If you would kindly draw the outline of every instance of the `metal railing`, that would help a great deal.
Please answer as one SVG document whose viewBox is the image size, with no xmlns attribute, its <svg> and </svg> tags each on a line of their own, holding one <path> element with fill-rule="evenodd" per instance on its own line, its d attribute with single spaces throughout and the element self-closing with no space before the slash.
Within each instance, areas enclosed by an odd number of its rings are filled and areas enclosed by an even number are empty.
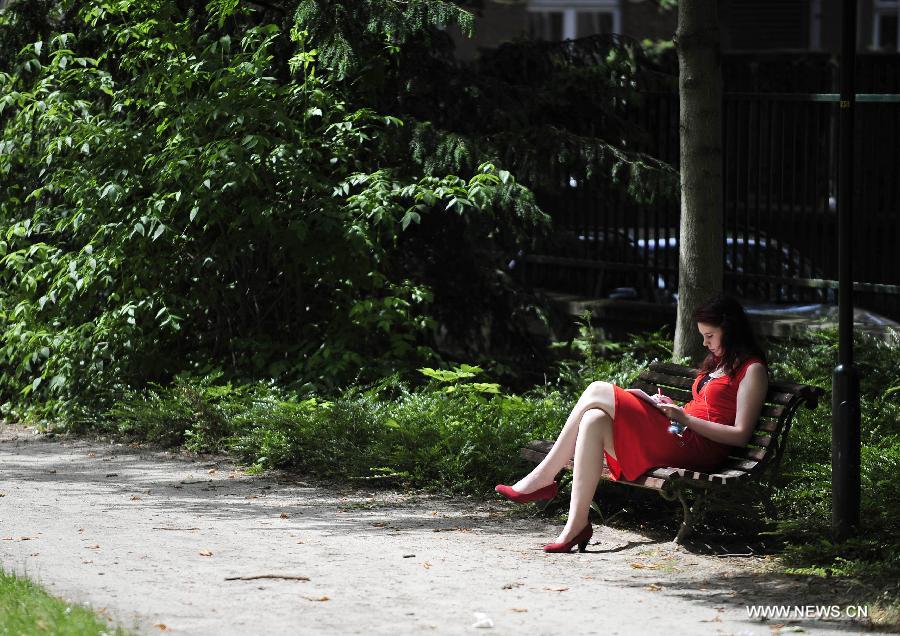
<svg viewBox="0 0 900 636">
<path fill-rule="evenodd" d="M 725 289 L 746 299 L 776 302 L 836 302 L 837 272 L 836 196 L 837 180 L 837 93 L 725 93 L 723 107 L 723 153 Z M 677 200 L 639 206 L 605 184 L 580 181 L 553 193 L 538 193 L 539 200 L 555 219 L 554 240 L 526 259 L 525 278 L 534 285 L 592 297 L 635 297 L 658 302 L 677 290 L 679 208 Z M 895 256 L 900 240 L 900 94 L 864 93 L 858 95 L 856 122 L 857 171 L 854 228 L 855 253 L 854 278 L 858 305 L 900 319 L 900 259 Z M 644 94 L 634 119 L 650 133 L 651 145 L 645 150 L 678 166 L 678 95 L 660 92 Z"/>
</svg>

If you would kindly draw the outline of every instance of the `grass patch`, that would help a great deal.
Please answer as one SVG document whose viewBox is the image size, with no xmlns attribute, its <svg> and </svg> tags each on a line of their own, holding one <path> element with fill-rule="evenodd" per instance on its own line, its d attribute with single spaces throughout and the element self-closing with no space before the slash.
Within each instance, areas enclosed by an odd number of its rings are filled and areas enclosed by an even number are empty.
<svg viewBox="0 0 900 636">
<path fill-rule="evenodd" d="M 0 636 L 24 636 L 53 634 L 64 636 L 95 636 L 108 635 L 125 636 L 127 632 L 109 625 L 91 609 L 78 605 L 68 603 L 49 594 L 36 584 L 28 580 L 0 571 Z"/>
</svg>

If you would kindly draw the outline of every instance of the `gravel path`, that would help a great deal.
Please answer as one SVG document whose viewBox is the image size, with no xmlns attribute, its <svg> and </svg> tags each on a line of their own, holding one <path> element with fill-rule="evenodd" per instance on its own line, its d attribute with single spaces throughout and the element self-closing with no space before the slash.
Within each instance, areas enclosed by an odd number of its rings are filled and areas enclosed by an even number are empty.
<svg viewBox="0 0 900 636">
<path fill-rule="evenodd" d="M 808 583 L 766 575 L 757 560 L 700 555 L 635 533 L 598 526 L 585 554 L 546 555 L 540 547 L 558 534 L 558 524 L 517 514 L 515 504 L 378 490 L 351 489 L 285 475 L 247 476 L 226 460 L 212 460 L 80 439 L 46 438 L 27 428 L 7 426 L 0 429 L 0 567 L 33 578 L 61 597 L 88 603 L 117 623 L 138 633 L 209 634 L 640 634 L 765 634 L 794 631 L 818 634 L 862 634 L 864 626 L 846 619 L 762 621 L 748 618 L 746 604 L 788 605 L 835 602 L 813 596 Z M 303 578 L 227 580 L 268 575 Z"/>
</svg>

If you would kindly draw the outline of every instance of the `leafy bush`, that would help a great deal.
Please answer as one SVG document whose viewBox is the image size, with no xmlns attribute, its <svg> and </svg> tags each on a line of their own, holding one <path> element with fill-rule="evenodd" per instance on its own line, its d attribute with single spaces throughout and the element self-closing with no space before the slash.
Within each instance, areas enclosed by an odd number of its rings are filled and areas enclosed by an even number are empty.
<svg viewBox="0 0 900 636">
<path fill-rule="evenodd" d="M 301 18 L 288 29 L 258 21 L 251 10 L 226 1 L 186 9 L 174 0 L 144 2 L 73 0 L 62 3 L 64 20 L 46 24 L 47 38 L 27 41 L 0 75 L 0 336 L 0 396 L 13 406 L 55 415 L 81 404 L 108 405 L 124 388 L 169 381 L 184 370 L 202 374 L 221 368 L 234 378 L 278 377 L 282 382 L 327 389 L 356 380 L 368 380 L 433 359 L 430 334 L 435 297 L 420 264 L 430 259 L 428 241 L 407 238 L 435 217 L 454 229 L 445 236 L 463 254 L 489 246 L 492 232 L 512 244 L 546 224 L 531 195 L 506 171 L 484 162 L 465 176 L 423 173 L 393 146 L 403 120 L 359 104 L 308 44 Z M 22 39 L 30 3 L 15 3 L 0 18 L 0 55 Z M 445 21 L 468 15 L 457 10 L 429 17 Z M 501 254 L 480 257 L 485 270 Z"/>
<path fill-rule="evenodd" d="M 422 369 L 432 383 L 415 392 L 394 376 L 366 390 L 350 389 L 331 399 L 317 398 L 300 399 L 270 384 L 236 387 L 207 380 L 195 382 L 181 378 L 168 388 L 157 386 L 141 392 L 130 392 L 100 418 L 78 420 L 79 431 L 90 426 L 96 430 L 196 450 L 228 450 L 256 470 L 273 467 L 290 467 L 325 476 L 344 478 L 379 478 L 387 475 L 408 484 L 459 492 L 485 492 L 490 486 L 522 469 L 516 458 L 522 443 L 537 436 L 550 436 L 567 414 L 564 400 L 557 392 L 528 396 L 506 395 L 497 384 L 474 381 L 483 370 L 465 364 L 453 371 Z"/>
<path fill-rule="evenodd" d="M 900 468 L 900 405 L 893 397 L 900 386 L 900 341 L 887 342 L 861 334 L 856 335 L 854 355 L 861 381 L 861 526 L 858 539 L 836 545 L 831 539 L 831 374 L 837 360 L 837 333 L 833 331 L 820 332 L 775 345 L 770 352 L 773 375 L 825 388 L 826 394 L 815 411 L 801 409 L 795 416 L 781 478 L 776 485 L 774 497 L 784 516 L 778 523 L 779 532 L 788 542 L 786 561 L 800 571 L 860 574 L 897 573 L 900 569 L 900 495 L 892 479 Z"/>
</svg>

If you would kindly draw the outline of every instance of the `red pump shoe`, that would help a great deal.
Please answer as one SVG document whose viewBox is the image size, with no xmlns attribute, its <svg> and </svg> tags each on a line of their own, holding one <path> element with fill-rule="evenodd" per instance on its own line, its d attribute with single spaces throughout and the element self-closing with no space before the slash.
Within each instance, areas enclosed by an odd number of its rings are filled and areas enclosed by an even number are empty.
<svg viewBox="0 0 900 636">
<path fill-rule="evenodd" d="M 507 498 L 518 503 L 526 503 L 534 501 L 551 500 L 557 496 L 558 492 L 558 485 L 555 481 L 549 485 L 529 493 L 519 493 L 509 486 L 499 484 L 495 487 L 495 491 Z"/>
<path fill-rule="evenodd" d="M 589 521 L 584 529 L 580 532 L 570 541 L 561 543 L 552 543 L 544 546 L 544 551 L 550 553 L 569 553 L 574 545 L 578 545 L 578 552 L 585 552 L 588 543 L 592 536 L 593 532 L 592 526 Z"/>
</svg>

